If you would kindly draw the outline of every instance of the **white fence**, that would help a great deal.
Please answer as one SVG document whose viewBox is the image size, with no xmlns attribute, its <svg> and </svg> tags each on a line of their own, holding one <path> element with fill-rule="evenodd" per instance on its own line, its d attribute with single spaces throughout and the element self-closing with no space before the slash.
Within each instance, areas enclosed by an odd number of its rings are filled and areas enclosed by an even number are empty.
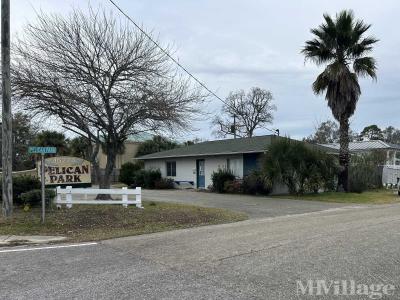
<svg viewBox="0 0 400 300">
<path fill-rule="evenodd" d="M 66 188 L 56 187 L 57 194 L 55 202 L 58 208 L 63 204 L 65 204 L 67 208 L 71 208 L 73 204 L 122 204 L 125 208 L 130 204 L 135 204 L 137 208 L 142 208 L 141 195 L 141 187 L 137 187 L 136 189 L 128 189 L 125 187 L 121 189 L 109 189 L 87 188 L 72 188 L 72 186 L 67 186 Z M 99 195 L 97 194 L 116 195 L 122 195 L 122 200 L 88 200 L 88 195 Z M 135 200 L 130 200 L 128 195 L 135 195 Z M 84 199 L 80 199 L 76 197 L 76 195 L 83 196 Z M 62 197 L 63 194 L 66 197 Z"/>
</svg>

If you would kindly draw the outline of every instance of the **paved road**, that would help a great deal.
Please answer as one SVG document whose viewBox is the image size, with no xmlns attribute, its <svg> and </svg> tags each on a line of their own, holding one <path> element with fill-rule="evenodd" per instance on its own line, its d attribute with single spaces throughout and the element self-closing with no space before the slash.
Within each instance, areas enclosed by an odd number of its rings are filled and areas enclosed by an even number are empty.
<svg viewBox="0 0 400 300">
<path fill-rule="evenodd" d="M 267 197 L 259 197 L 244 195 L 221 194 L 202 192 L 197 192 L 193 190 L 143 190 L 143 199 L 148 200 L 174 202 L 210 207 L 224 208 L 245 213 L 251 218 L 260 218 L 271 217 L 312 212 L 325 210 L 331 208 L 336 208 L 349 206 L 348 204 L 334 203 L 327 203 L 315 201 L 309 201 L 282 199 Z"/>
<path fill-rule="evenodd" d="M 354 297 L 336 297 L 331 293 L 321 298 L 297 296 L 296 280 L 353 280 L 362 284 L 396 284 L 395 295 L 385 299 L 400 299 L 400 205 L 392 205 L 336 208 L 323 211 L 280 217 L 251 219 L 243 222 L 181 230 L 105 241 L 100 244 L 73 248 L 45 249 L 26 252 L 4 252 L 4 248 L 0 249 L 0 299 L 224 299 L 370 299 L 366 296 Z"/>
</svg>

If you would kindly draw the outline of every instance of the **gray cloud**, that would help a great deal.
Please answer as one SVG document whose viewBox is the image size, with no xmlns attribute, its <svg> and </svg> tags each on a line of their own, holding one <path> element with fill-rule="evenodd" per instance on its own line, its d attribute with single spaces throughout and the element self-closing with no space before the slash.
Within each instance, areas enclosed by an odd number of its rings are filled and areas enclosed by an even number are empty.
<svg viewBox="0 0 400 300">
<path fill-rule="evenodd" d="M 398 116 L 400 93 L 400 83 L 398 51 L 400 47 L 400 36 L 396 30 L 399 26 L 398 12 L 400 8 L 400 1 L 376 1 L 368 0 L 338 1 L 304 0 L 300 1 L 232 0 L 169 0 L 136 1 L 118 0 L 119 5 L 136 20 L 159 35 L 161 42 L 176 49 L 175 54 L 183 64 L 224 99 L 231 90 L 248 89 L 254 85 L 269 89 L 274 93 L 277 109 L 273 128 L 279 127 L 282 133 L 299 138 L 310 134 L 314 129 L 316 123 L 330 117 L 330 112 L 323 97 L 316 97 L 311 90 L 311 84 L 321 69 L 311 64 L 304 64 L 304 59 L 300 54 L 301 47 L 311 36 L 309 29 L 322 23 L 322 13 L 327 12 L 333 14 L 342 9 L 353 9 L 357 17 L 362 18 L 368 23 L 372 23 L 371 33 L 381 40 L 373 53 L 379 62 L 378 81 L 361 80 L 363 93 L 352 123 L 353 128 L 357 131 L 372 123 L 382 126 L 392 125 L 400 127 Z M 21 23 L 35 19 L 30 2 L 35 8 L 50 12 L 66 13 L 73 6 L 88 6 L 79 0 L 58 1 L 42 0 L 16 0 L 13 4 L 12 26 L 15 31 L 20 30 Z M 197 136 L 203 138 L 210 138 L 209 120 L 195 124 L 200 130 L 186 136 Z M 220 106 L 218 99 L 210 99 L 207 110 L 211 112 L 218 110 Z M 112 8 L 107 1 L 91 0 L 92 4 Z M 260 130 L 257 134 L 268 134 L 267 130 Z"/>
</svg>

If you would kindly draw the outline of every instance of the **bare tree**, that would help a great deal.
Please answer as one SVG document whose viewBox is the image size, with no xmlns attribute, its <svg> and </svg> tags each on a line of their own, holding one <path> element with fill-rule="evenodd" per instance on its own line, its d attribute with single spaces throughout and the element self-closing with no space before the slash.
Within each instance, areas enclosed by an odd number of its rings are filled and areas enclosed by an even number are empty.
<svg viewBox="0 0 400 300">
<path fill-rule="evenodd" d="M 328 120 L 318 124 L 315 128 L 315 133 L 311 135 L 304 139 L 302 140 L 312 143 L 319 143 L 323 144 L 328 143 L 337 143 L 339 140 L 339 128 L 338 124 L 334 121 L 330 120 Z"/>
<path fill-rule="evenodd" d="M 307 137 L 302 139 L 304 141 L 317 144 L 339 143 L 340 135 L 339 127 L 336 121 L 329 120 L 319 123 L 315 126 L 315 132 Z M 358 134 L 349 128 L 349 141 L 352 142 L 358 139 L 357 138 Z"/>
<path fill-rule="evenodd" d="M 273 97 L 271 92 L 254 86 L 247 94 L 242 90 L 230 93 L 222 107 L 221 114 L 215 117 L 212 123 L 216 128 L 214 134 L 221 137 L 224 137 L 236 131 L 236 135 L 240 137 L 252 137 L 256 128 L 264 128 L 266 124 L 271 124 L 273 119 L 273 113 L 276 109 L 276 106 L 272 104 Z M 235 124 L 232 122 L 235 117 Z"/>
<path fill-rule="evenodd" d="M 187 130 L 192 119 L 199 111 L 199 106 L 205 98 L 199 90 L 192 87 L 189 81 L 181 76 L 170 62 L 167 55 L 141 33 L 127 24 L 118 20 L 106 11 L 89 9 L 88 14 L 75 10 L 67 17 L 56 15 L 40 14 L 36 23 L 27 26 L 23 35 L 14 45 L 15 60 L 13 64 L 13 80 L 17 102 L 23 109 L 31 114 L 58 118 L 65 128 L 87 139 L 91 152 L 90 158 L 101 188 L 108 188 L 110 184 L 110 176 L 114 168 L 116 157 L 129 135 L 146 131 L 177 130 Z M 100 147 L 106 148 L 107 160 L 104 174 L 101 174 L 96 157 Z"/>
</svg>

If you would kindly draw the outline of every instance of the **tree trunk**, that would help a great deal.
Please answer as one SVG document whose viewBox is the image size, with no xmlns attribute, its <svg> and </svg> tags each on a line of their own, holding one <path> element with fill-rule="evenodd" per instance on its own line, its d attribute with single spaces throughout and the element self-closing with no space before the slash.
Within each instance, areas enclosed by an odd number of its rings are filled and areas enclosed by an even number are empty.
<svg viewBox="0 0 400 300">
<path fill-rule="evenodd" d="M 340 143 L 339 158 L 339 162 L 340 168 L 338 176 L 338 186 L 337 191 L 343 191 L 348 192 L 348 185 L 349 163 L 349 121 L 348 117 L 343 116 L 340 120 Z"/>
<path fill-rule="evenodd" d="M 99 181 L 100 176 L 101 176 L 99 164 L 97 158 L 99 152 L 100 146 L 99 142 L 96 142 L 93 146 L 93 143 L 91 139 L 89 139 L 89 144 L 87 152 L 85 155 L 85 159 L 88 159 L 92 164 L 95 176 L 94 175 L 95 179 L 94 181 L 98 183 Z"/>
<path fill-rule="evenodd" d="M 115 163 L 117 152 L 111 144 L 107 149 L 107 160 L 106 167 L 104 171 L 104 174 L 99 175 L 99 188 L 104 189 L 109 189 L 111 185 L 111 176 L 115 166 Z M 111 195 L 107 194 L 98 194 L 96 198 L 97 200 L 106 199 L 111 199 Z"/>
</svg>

